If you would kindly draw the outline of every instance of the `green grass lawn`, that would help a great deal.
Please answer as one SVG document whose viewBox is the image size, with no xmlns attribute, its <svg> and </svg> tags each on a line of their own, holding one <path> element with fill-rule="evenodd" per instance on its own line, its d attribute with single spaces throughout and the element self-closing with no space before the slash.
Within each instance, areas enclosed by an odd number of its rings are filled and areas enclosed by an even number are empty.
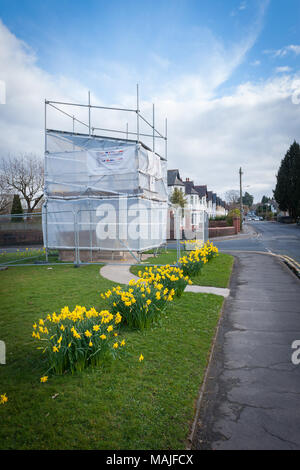
<svg viewBox="0 0 300 470">
<path fill-rule="evenodd" d="M 196 398 L 203 378 L 222 304 L 224 298 L 214 295 L 185 293 L 182 297 L 169 304 L 167 313 L 160 325 L 144 332 L 123 330 L 121 334 L 126 340 L 127 356 L 98 368 L 89 368 L 80 373 L 49 377 L 48 383 L 40 384 L 40 378 L 48 368 L 31 335 L 34 321 L 67 305 L 72 308 L 77 304 L 100 309 L 105 306 L 98 295 L 115 284 L 99 276 L 99 266 L 86 266 L 76 269 L 72 266 L 58 265 L 51 268 L 44 266 L 11 268 L 0 272 L 1 305 L 0 310 L 0 339 L 5 341 L 7 349 L 7 365 L 0 365 L 0 394 L 6 393 L 9 401 L 0 407 L 0 449 L 184 449 L 193 417 Z M 142 363 L 138 359 L 142 352 L 144 359 Z"/>
<path fill-rule="evenodd" d="M 44 250 L 41 248 L 31 248 L 29 249 L 24 249 L 13 252 L 5 251 L 5 250 L 0 253 L 0 265 L 13 264 L 41 264 L 46 262 L 46 256 Z M 57 263 L 55 262 L 62 263 L 58 259 L 58 250 L 50 250 L 48 254 L 48 262 L 53 263 Z"/>
<path fill-rule="evenodd" d="M 208 262 L 203 268 L 200 275 L 191 278 L 194 285 L 218 287 L 226 288 L 229 284 L 234 259 L 231 255 L 219 253 L 219 255 Z M 176 250 L 170 250 L 166 251 L 155 257 L 148 258 L 146 264 L 176 264 Z M 130 271 L 137 276 L 140 270 L 144 271 L 144 267 L 138 266 L 131 266 Z"/>
</svg>

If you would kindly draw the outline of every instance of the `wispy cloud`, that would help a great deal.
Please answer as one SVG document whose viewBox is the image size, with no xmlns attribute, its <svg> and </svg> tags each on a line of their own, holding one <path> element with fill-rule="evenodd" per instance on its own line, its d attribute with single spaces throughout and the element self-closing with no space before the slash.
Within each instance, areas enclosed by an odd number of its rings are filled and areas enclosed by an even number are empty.
<svg viewBox="0 0 300 470">
<path fill-rule="evenodd" d="M 292 68 L 288 66 L 280 66 L 282 67 L 277 67 L 275 70 L 276 73 L 288 73 L 292 71 Z"/>
<path fill-rule="evenodd" d="M 266 54 L 269 54 L 273 56 L 274 57 L 284 57 L 288 55 L 290 53 L 294 53 L 292 54 L 299 55 L 300 53 L 300 45 L 289 45 L 282 48 L 275 50 L 266 50 L 262 51 Z"/>
<path fill-rule="evenodd" d="M 179 73 L 172 79 L 167 81 L 165 86 L 166 94 L 174 98 L 176 96 L 178 100 L 185 99 L 195 99 L 200 100 L 214 97 L 219 87 L 229 80 L 240 65 L 245 61 L 247 54 L 254 46 L 264 26 L 264 19 L 266 10 L 269 4 L 269 0 L 265 0 L 259 4 L 255 19 L 249 27 L 247 32 L 240 40 L 225 46 L 224 42 L 210 34 L 202 47 L 207 53 L 194 66 L 194 72 L 189 69 L 188 73 Z M 259 65 L 258 62 L 254 65 Z"/>
<path fill-rule="evenodd" d="M 238 7 L 239 10 L 241 11 L 246 9 L 247 7 L 247 3 L 246 1 L 242 1 Z"/>
<path fill-rule="evenodd" d="M 238 15 L 238 13 L 247 9 L 247 1 L 242 1 L 237 7 L 237 8 L 232 10 L 230 14 L 230 16 L 234 16 L 233 17 Z"/>
<path fill-rule="evenodd" d="M 156 65 L 162 69 L 168 69 L 171 63 L 169 59 L 163 57 L 155 53 L 151 53 L 153 54 L 150 54 L 151 59 L 155 62 Z"/>
</svg>

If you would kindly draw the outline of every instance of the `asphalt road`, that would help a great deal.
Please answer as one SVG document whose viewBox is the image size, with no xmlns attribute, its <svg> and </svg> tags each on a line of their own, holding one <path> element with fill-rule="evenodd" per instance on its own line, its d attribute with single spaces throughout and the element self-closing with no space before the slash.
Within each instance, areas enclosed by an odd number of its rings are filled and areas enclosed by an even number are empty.
<svg viewBox="0 0 300 470">
<path fill-rule="evenodd" d="M 256 222 L 247 222 L 250 226 L 254 228 L 258 235 L 248 238 L 243 238 L 231 239 L 219 241 L 215 238 L 214 243 L 221 251 L 254 251 L 271 252 L 277 254 L 285 255 L 289 256 L 300 263 L 300 226 L 293 224 L 283 224 L 275 222 L 266 222 L 262 221 Z"/>
</svg>

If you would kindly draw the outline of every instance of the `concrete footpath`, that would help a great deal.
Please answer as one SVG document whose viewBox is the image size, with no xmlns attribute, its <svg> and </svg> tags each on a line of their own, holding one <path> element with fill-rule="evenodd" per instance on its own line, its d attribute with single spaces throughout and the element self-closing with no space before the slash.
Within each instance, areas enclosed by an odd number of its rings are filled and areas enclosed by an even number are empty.
<svg viewBox="0 0 300 470">
<path fill-rule="evenodd" d="M 139 278 L 130 272 L 130 267 L 128 264 L 124 265 L 118 264 L 107 264 L 100 269 L 100 274 L 105 278 L 118 283 L 127 285 L 132 278 L 138 280 Z M 208 293 L 222 296 L 225 298 L 229 296 L 230 290 L 226 288 L 221 288 L 205 286 L 187 285 L 184 292 L 203 293 Z"/>
<path fill-rule="evenodd" d="M 300 449 L 300 365 L 293 365 L 291 357 L 294 351 L 291 347 L 293 341 L 300 340 L 300 282 L 292 272 L 277 258 L 269 255 L 246 253 L 232 253 L 235 257 L 235 264 L 230 287 L 230 296 L 226 299 L 213 354 L 203 391 L 192 449 Z"/>
</svg>

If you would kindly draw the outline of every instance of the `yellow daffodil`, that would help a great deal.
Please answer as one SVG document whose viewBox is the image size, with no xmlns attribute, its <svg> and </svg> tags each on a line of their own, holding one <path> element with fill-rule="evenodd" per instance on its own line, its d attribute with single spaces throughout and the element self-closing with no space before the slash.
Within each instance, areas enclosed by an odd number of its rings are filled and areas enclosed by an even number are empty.
<svg viewBox="0 0 300 470">
<path fill-rule="evenodd" d="M 0 404 L 5 404 L 8 400 L 7 395 L 6 397 L 6 393 L 2 394 L 0 396 Z"/>
</svg>

